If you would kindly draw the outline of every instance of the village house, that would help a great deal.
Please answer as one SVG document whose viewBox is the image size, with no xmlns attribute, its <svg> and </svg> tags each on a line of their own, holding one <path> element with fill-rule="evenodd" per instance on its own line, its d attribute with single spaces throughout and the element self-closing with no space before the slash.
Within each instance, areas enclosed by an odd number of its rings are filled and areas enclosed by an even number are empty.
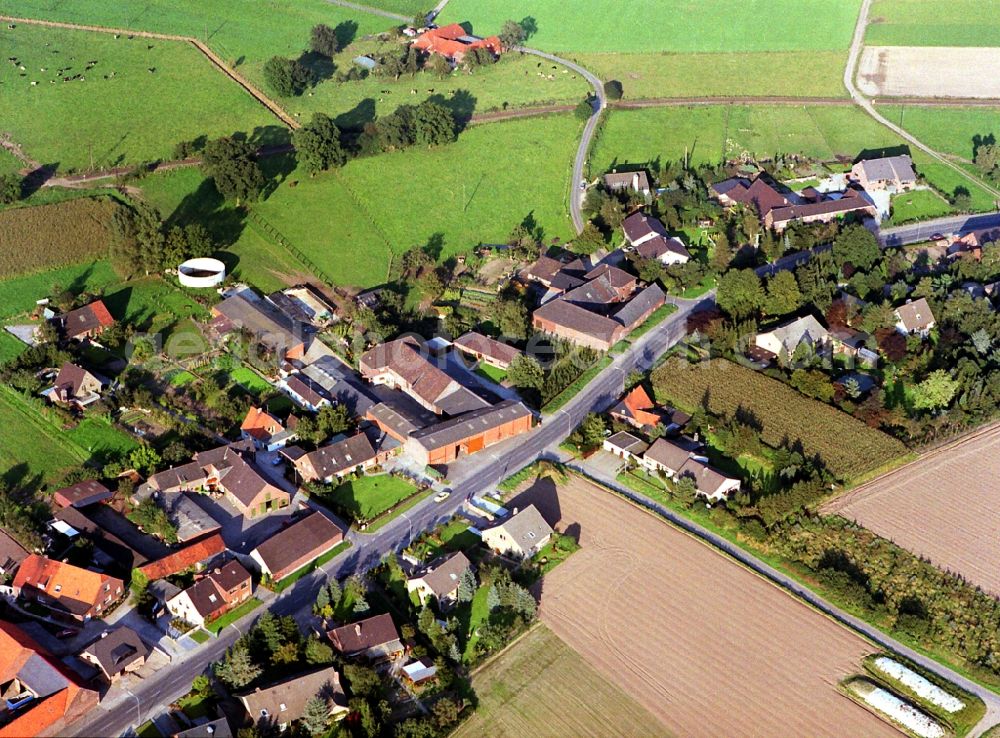
<svg viewBox="0 0 1000 738">
<path fill-rule="evenodd" d="M 56 491 L 52 495 L 52 503 L 60 508 L 71 507 L 79 508 L 109 500 L 113 495 L 112 491 L 102 483 L 96 480 L 86 480 Z"/>
<path fill-rule="evenodd" d="M 390 614 L 383 614 L 371 617 L 330 630 L 327 635 L 335 650 L 346 658 L 361 657 L 373 662 L 393 661 L 402 656 L 405 650 Z"/>
<path fill-rule="evenodd" d="M 319 482 L 330 484 L 337 482 L 347 475 L 356 472 L 367 470 L 386 460 L 389 451 L 377 452 L 365 433 L 361 432 L 352 436 L 301 455 L 289 454 L 295 457 L 292 463 L 302 482 Z"/>
<path fill-rule="evenodd" d="M 740 490 L 741 484 L 739 479 L 728 477 L 717 470 L 697 459 L 691 457 L 678 471 L 676 479 L 690 478 L 695 482 L 697 493 L 711 502 L 723 500 Z"/>
<path fill-rule="evenodd" d="M 779 233 L 783 232 L 791 222 L 798 221 L 805 223 L 819 222 L 826 223 L 848 215 L 874 217 L 878 216 L 878 210 L 874 203 L 861 192 L 850 189 L 841 196 L 826 196 L 821 200 L 771 209 L 765 216 L 763 220 L 764 225 Z"/>
<path fill-rule="evenodd" d="M 866 333 L 847 326 L 834 326 L 829 329 L 828 333 L 834 354 L 855 359 L 858 364 L 872 368 L 878 365 L 878 353 L 866 347 L 871 336 Z"/>
<path fill-rule="evenodd" d="M 534 413 L 518 400 L 505 400 L 495 405 L 472 411 L 410 433 L 404 444 L 404 451 L 420 465 L 448 464 L 463 456 L 471 455 L 502 441 L 530 430 L 534 422 Z"/>
<path fill-rule="evenodd" d="M 293 430 L 286 429 L 280 421 L 265 410 L 252 405 L 240 427 L 241 438 L 252 442 L 257 450 L 272 451 L 279 449 L 295 438 L 295 434 Z"/>
<path fill-rule="evenodd" d="M 139 567 L 142 573 L 150 582 L 190 569 L 201 569 L 205 563 L 226 550 L 226 546 L 221 534 L 215 533 L 205 538 L 188 544 L 162 557 Z"/>
<path fill-rule="evenodd" d="M 27 550 L 4 530 L 0 528 L 0 583 L 10 578 L 21 563 L 28 555 Z"/>
<path fill-rule="evenodd" d="M 602 449 L 618 457 L 627 460 L 640 459 L 644 452 L 649 448 L 649 444 L 628 432 L 623 431 L 614 434 L 604 440 L 602 444 Z"/>
<path fill-rule="evenodd" d="M 917 178 L 911 157 L 907 155 L 894 156 L 864 160 L 855 163 L 851 169 L 850 178 L 861 186 L 865 191 L 872 192 L 881 190 L 896 193 L 904 192 L 914 189 L 917 184 Z"/>
<path fill-rule="evenodd" d="M 279 531 L 253 549 L 249 555 L 264 574 L 274 582 L 279 581 L 333 549 L 343 541 L 343 531 L 321 512 L 315 511 L 308 514 Z"/>
<path fill-rule="evenodd" d="M 393 396 L 371 407 L 366 414 L 365 418 L 373 423 L 384 433 L 398 443 L 405 443 L 412 433 L 433 425 L 438 422 L 438 417 L 413 400 L 409 396 L 397 391 Z"/>
<path fill-rule="evenodd" d="M 66 735 L 68 725 L 97 707 L 99 699 L 98 692 L 82 687 L 76 675 L 38 644 L 23 630 L 13 623 L 0 620 L 0 735 L 13 737 L 28 736 L 32 737 Z"/>
<path fill-rule="evenodd" d="M 503 51 L 503 46 L 498 36 L 492 36 L 483 38 L 469 34 L 460 24 L 455 23 L 435 28 L 430 28 L 419 35 L 412 43 L 412 47 L 429 54 L 438 54 L 455 63 L 461 63 L 468 52 L 480 48 L 488 50 L 493 56 L 499 56 Z"/>
<path fill-rule="evenodd" d="M 606 189 L 611 192 L 628 191 L 638 194 L 645 198 L 650 197 L 652 190 L 647 172 L 643 170 L 624 172 L 613 171 L 603 176 L 603 182 Z"/>
<path fill-rule="evenodd" d="M 484 544 L 496 553 L 520 559 L 526 559 L 532 557 L 548 543 L 553 531 L 534 505 L 530 505 L 521 511 L 515 511 L 513 515 L 505 521 L 482 531 L 482 539 Z"/>
<path fill-rule="evenodd" d="M 611 417 L 639 429 L 646 430 L 651 430 L 662 426 L 665 432 L 674 433 L 682 429 L 690 420 L 690 416 L 673 408 L 657 406 L 649 396 L 644 387 L 640 384 L 627 393 L 624 398 L 608 411 Z"/>
<path fill-rule="evenodd" d="M 935 318 L 929 305 L 925 298 L 920 298 L 916 300 L 909 301 L 895 309 L 894 314 L 897 320 L 896 325 L 897 330 L 905 335 L 917 335 L 925 339 L 936 323 Z"/>
<path fill-rule="evenodd" d="M 432 598 L 441 610 L 447 608 L 457 602 L 459 585 L 463 574 L 471 569 L 471 561 L 459 550 L 431 563 L 417 574 L 407 580 L 406 588 L 409 593 L 417 593 L 419 599 L 422 603 Z"/>
<path fill-rule="evenodd" d="M 683 241 L 676 237 L 666 237 L 658 236 L 644 242 L 635 248 L 636 255 L 644 259 L 655 259 L 668 266 L 687 263 L 692 258 Z"/>
<path fill-rule="evenodd" d="M 689 460 L 693 459 L 703 462 L 707 462 L 707 458 L 696 454 L 701 448 L 701 444 L 686 438 L 671 440 L 660 438 L 655 440 L 642 456 L 641 463 L 651 473 L 662 473 L 671 478 L 675 478 Z"/>
<path fill-rule="evenodd" d="M 102 389 L 108 384 L 107 380 L 73 363 L 66 362 L 61 367 L 55 379 L 52 387 L 41 393 L 55 404 L 72 406 L 78 410 L 82 410 L 100 399 Z"/>
<path fill-rule="evenodd" d="M 91 556 L 95 565 L 108 570 L 115 569 L 123 575 L 170 551 L 164 543 L 139 531 L 137 527 L 108 505 L 97 504 L 83 507 L 66 506 L 55 511 L 52 519 L 48 524 L 50 531 L 66 538 L 69 543 L 81 543 L 85 540 L 91 544 Z"/>
<path fill-rule="evenodd" d="M 281 380 L 278 385 L 296 404 L 305 409 L 315 413 L 324 407 L 332 404 L 330 399 L 325 394 L 323 388 L 306 375 L 298 373 L 294 373 Z"/>
<path fill-rule="evenodd" d="M 186 589 L 167 601 L 166 607 L 172 615 L 194 626 L 202 626 L 250 599 L 253 592 L 251 575 L 238 561 L 232 560 L 224 565 L 212 569 Z"/>
<path fill-rule="evenodd" d="M 81 659 L 99 669 L 104 679 L 109 683 L 114 683 L 124 674 L 137 671 L 144 666 L 151 651 L 135 631 L 125 626 L 118 626 L 110 630 L 103 632 L 99 638 L 84 649 L 79 655 Z"/>
<path fill-rule="evenodd" d="M 457 339 L 452 343 L 453 347 L 462 353 L 478 361 L 505 371 L 509 368 L 514 359 L 523 352 L 514 347 L 476 332 L 468 332 Z"/>
<path fill-rule="evenodd" d="M 334 667 L 330 666 L 287 678 L 236 695 L 253 723 L 272 723 L 282 732 L 293 722 L 303 717 L 308 702 L 314 697 L 319 697 L 327 703 L 329 714 L 334 720 L 339 720 L 348 714 L 347 698 L 340 681 L 340 676 Z"/>
<path fill-rule="evenodd" d="M 814 356 L 827 348 L 830 340 L 828 332 L 811 314 L 780 325 L 769 331 L 758 333 L 754 339 L 754 347 L 759 350 L 754 353 L 754 357 L 769 360 L 779 358 L 786 362 L 791 359 L 800 345 L 805 344 Z"/>
<path fill-rule="evenodd" d="M 669 236 L 662 222 L 655 218 L 651 217 L 640 211 L 636 211 L 624 219 L 622 223 L 623 233 L 628 244 L 634 248 L 646 242 L 656 238 L 668 239 Z"/>
<path fill-rule="evenodd" d="M 115 321 L 102 300 L 97 300 L 89 304 L 71 311 L 56 319 L 59 330 L 67 340 L 82 340 L 95 338 L 106 329 L 114 325 Z"/>
<path fill-rule="evenodd" d="M 31 554 L 23 560 L 12 583 L 14 594 L 24 601 L 36 603 L 50 610 L 56 615 L 86 622 L 95 617 L 100 617 L 112 610 L 125 594 L 125 585 L 121 579 L 35 554 Z"/>
</svg>

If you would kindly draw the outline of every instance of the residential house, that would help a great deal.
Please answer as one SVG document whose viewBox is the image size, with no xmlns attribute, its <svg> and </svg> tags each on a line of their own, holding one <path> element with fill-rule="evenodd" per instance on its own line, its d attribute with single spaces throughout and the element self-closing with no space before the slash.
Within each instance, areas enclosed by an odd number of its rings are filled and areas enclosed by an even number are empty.
<svg viewBox="0 0 1000 738">
<path fill-rule="evenodd" d="M 66 339 L 71 340 L 81 340 L 95 338 L 106 329 L 114 325 L 114 320 L 102 300 L 97 300 L 84 306 L 71 311 L 58 319 L 59 328 Z"/>
<path fill-rule="evenodd" d="M 453 343 L 454 348 L 478 361 L 505 371 L 509 368 L 514 359 L 522 353 L 519 349 L 492 338 L 488 337 L 476 332 L 469 332 L 456 339 Z"/>
<path fill-rule="evenodd" d="M 848 215 L 875 217 L 879 214 L 876 205 L 861 192 L 849 189 L 841 196 L 827 196 L 819 201 L 774 208 L 767 213 L 763 220 L 765 226 L 772 228 L 778 233 L 782 233 L 792 221 L 799 221 L 805 223 L 819 222 L 826 223 Z"/>
<path fill-rule="evenodd" d="M 602 449 L 626 460 L 637 459 L 649 448 L 649 444 L 637 437 L 627 432 L 622 431 L 614 434 L 603 441 Z"/>
<path fill-rule="evenodd" d="M 503 51 L 503 46 L 498 36 L 492 36 L 483 38 L 469 34 L 460 24 L 455 23 L 435 28 L 429 28 L 418 36 L 412 43 L 412 47 L 429 54 L 438 54 L 457 64 L 462 62 L 468 52 L 475 49 L 485 49 L 495 56 L 499 56 Z"/>
<path fill-rule="evenodd" d="M 676 432 L 683 428 L 690 420 L 690 416 L 673 408 L 656 406 L 642 385 L 637 385 L 620 401 L 609 411 L 612 418 L 616 419 L 637 428 L 651 430 L 662 425 L 668 433 Z"/>
<path fill-rule="evenodd" d="M 771 359 L 782 357 L 784 361 L 790 360 L 800 345 L 805 344 L 813 354 L 817 354 L 828 346 L 830 340 L 828 332 L 814 316 L 808 315 L 780 325 L 769 331 L 758 333 L 754 339 L 754 346 L 763 352 L 763 356 Z"/>
<path fill-rule="evenodd" d="M 630 191 L 647 198 L 651 195 L 652 190 L 647 172 L 643 170 L 624 172 L 613 171 L 603 176 L 603 182 L 606 189 L 611 192 Z"/>
<path fill-rule="evenodd" d="M 553 531 L 534 505 L 530 505 L 524 509 L 515 513 L 505 521 L 482 531 L 482 541 L 494 552 L 508 556 L 524 559 L 532 557 L 548 543 Z"/>
<path fill-rule="evenodd" d="M 682 439 L 670 440 L 658 437 L 643 455 L 642 464 L 649 472 L 656 473 L 661 472 L 674 479 L 687 462 L 692 459 L 707 461 L 704 456 L 696 456 L 696 452 L 700 448 L 700 444 L 689 439 Z"/>
<path fill-rule="evenodd" d="M 0 738 L 13 738 L 66 735 L 68 725 L 98 706 L 99 694 L 95 691 L 83 688 L 77 681 L 77 677 L 59 660 L 45 650 L 15 624 L 0 620 L 0 716 Z"/>
<path fill-rule="evenodd" d="M 347 699 L 335 667 L 329 666 L 271 683 L 237 695 L 253 723 L 271 723 L 283 732 L 291 723 L 303 717 L 307 703 L 317 695 L 327 703 L 330 717 L 337 721 L 348 714 Z"/>
<path fill-rule="evenodd" d="M 471 411 L 425 428 L 412 431 L 404 443 L 405 452 L 421 465 L 448 464 L 460 457 L 476 453 L 501 441 L 529 431 L 534 424 L 534 413 L 521 402 L 516 400 L 506 400 L 494 405 Z"/>
<path fill-rule="evenodd" d="M 150 653 L 150 648 L 144 643 L 136 632 L 130 628 L 122 625 L 103 632 L 99 638 L 84 649 L 79 655 L 82 660 L 98 668 L 107 682 L 114 683 L 124 674 L 137 671 L 144 666 Z"/>
<path fill-rule="evenodd" d="M 190 543 L 175 551 L 161 558 L 146 564 L 139 568 L 142 573 L 150 582 L 193 568 L 200 568 L 203 564 L 226 550 L 226 546 L 220 533 L 216 533 L 203 539 Z"/>
<path fill-rule="evenodd" d="M 834 354 L 855 359 L 859 364 L 869 367 L 877 367 L 878 359 L 878 353 L 868 348 L 869 335 L 848 326 L 832 326 L 828 333 Z"/>
<path fill-rule="evenodd" d="M 926 298 L 920 298 L 916 300 L 908 301 L 903 305 L 899 306 L 894 312 L 897 321 L 896 326 L 897 330 L 905 335 L 918 335 L 925 338 L 936 323 L 935 318 Z"/>
<path fill-rule="evenodd" d="M 360 432 L 352 436 L 301 455 L 294 459 L 293 464 L 296 471 L 303 482 L 322 482 L 328 484 L 335 483 L 348 474 L 369 469 L 385 460 L 387 453 L 378 453 L 364 432 Z"/>
<path fill-rule="evenodd" d="M 261 572 L 276 583 L 331 550 L 343 541 L 343 531 L 322 513 L 313 512 L 282 529 L 260 544 L 249 555 L 260 568 Z"/>
<path fill-rule="evenodd" d="M 645 241 L 635 248 L 636 254 L 644 259 L 655 259 L 666 265 L 681 264 L 687 263 L 691 257 L 690 253 L 680 238 L 657 236 Z"/>
<path fill-rule="evenodd" d="M 675 479 L 691 478 L 695 482 L 697 493 L 711 501 L 717 501 L 725 499 L 740 490 L 741 484 L 739 479 L 728 477 L 717 470 L 697 459 L 691 457 L 678 471 Z"/>
<path fill-rule="evenodd" d="M 172 734 L 171 738 L 234 738 L 228 719 L 224 716 L 213 720 L 199 724 L 185 730 Z"/>
<path fill-rule="evenodd" d="M 294 373 L 284 378 L 278 385 L 296 404 L 312 412 L 318 412 L 321 408 L 332 404 L 330 399 L 326 396 L 321 386 L 306 375 L 298 373 Z"/>
<path fill-rule="evenodd" d="M 551 286 L 552 282 L 556 277 L 564 268 L 564 262 L 558 259 L 543 255 L 521 273 L 521 277 L 528 282 L 536 282 L 541 284 L 546 287 Z"/>
<path fill-rule="evenodd" d="M 390 614 L 383 614 L 368 618 L 333 629 L 327 635 L 335 650 L 346 658 L 361 657 L 373 662 L 394 661 L 405 652 Z"/>
<path fill-rule="evenodd" d="M 743 205 L 755 211 L 762 221 L 772 209 L 785 207 L 794 203 L 786 193 L 780 191 L 774 182 L 764 175 L 759 175 L 750 180 L 743 178 L 733 178 L 711 185 L 710 192 L 724 207 L 733 207 L 737 205 Z"/>
<path fill-rule="evenodd" d="M 24 600 L 37 603 L 61 616 L 85 622 L 94 617 L 101 617 L 111 610 L 125 594 L 125 585 L 121 579 L 35 554 L 31 554 L 22 561 L 12 584 L 15 595 Z"/>
<path fill-rule="evenodd" d="M 28 552 L 13 538 L 4 530 L 0 528 L 0 582 L 12 577 L 15 571 L 24 559 L 28 557 Z"/>
<path fill-rule="evenodd" d="M 419 599 L 422 603 L 429 599 L 435 600 L 439 608 L 443 609 L 451 606 L 457 601 L 460 582 L 465 572 L 471 569 L 471 563 L 464 553 L 460 551 L 449 554 L 430 564 L 417 574 L 407 580 L 406 588 L 409 593 L 417 593 Z"/>
<path fill-rule="evenodd" d="M 107 380 L 73 363 L 67 362 L 62 365 L 51 388 L 42 393 L 53 403 L 71 406 L 81 410 L 99 400 L 101 391 L 107 384 Z"/>
<path fill-rule="evenodd" d="M 917 184 L 917 178 L 911 157 L 907 155 L 894 156 L 859 161 L 852 167 L 850 177 L 861 185 L 863 189 L 869 192 L 878 191 L 888 191 L 892 193 L 904 192 L 914 189 Z"/>
<path fill-rule="evenodd" d="M 242 439 L 251 441 L 258 450 L 271 451 L 279 449 L 295 438 L 294 431 L 286 429 L 280 421 L 265 410 L 252 405 L 241 425 L 240 431 Z"/>
<path fill-rule="evenodd" d="M 639 210 L 623 220 L 622 227 L 626 241 L 633 247 L 637 247 L 648 241 L 659 237 L 665 239 L 670 238 L 662 222 L 645 214 Z"/>
<path fill-rule="evenodd" d="M 112 491 L 99 481 L 93 480 L 86 480 L 56 491 L 52 496 L 52 503 L 60 508 L 71 507 L 79 508 L 109 500 L 113 495 Z"/>
<path fill-rule="evenodd" d="M 306 348 L 305 334 L 303 326 L 285 315 L 272 304 L 266 301 L 247 288 L 228 297 L 213 307 L 211 326 L 220 336 L 240 331 L 247 333 L 260 345 L 275 353 L 280 360 L 291 360 L 301 358 Z"/>
<path fill-rule="evenodd" d="M 222 566 L 213 568 L 189 587 L 167 601 L 166 606 L 172 615 L 192 625 L 202 626 L 249 600 L 253 593 L 251 574 L 235 559 Z"/>
</svg>

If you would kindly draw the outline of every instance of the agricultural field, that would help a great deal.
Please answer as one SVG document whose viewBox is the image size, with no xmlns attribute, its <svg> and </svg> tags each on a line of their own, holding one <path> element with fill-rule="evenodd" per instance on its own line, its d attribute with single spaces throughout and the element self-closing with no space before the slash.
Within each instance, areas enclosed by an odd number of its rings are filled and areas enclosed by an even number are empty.
<svg viewBox="0 0 1000 738">
<path fill-rule="evenodd" d="M 6 50 L 0 70 L 0 100 L 5 111 L 4 128 L 28 155 L 62 171 L 105 167 L 169 157 L 176 142 L 204 135 L 211 137 L 243 131 L 263 142 L 287 141 L 287 130 L 270 112 L 216 68 L 190 44 L 137 38 L 115 37 L 111 34 L 17 24 L 14 29 L 0 28 L 0 45 Z M 16 57 L 17 64 L 7 61 L 7 57 Z"/>
<path fill-rule="evenodd" d="M 935 451 L 910 464 L 839 497 L 826 505 L 822 510 L 856 521 L 878 535 L 928 559 L 942 569 L 955 573 L 996 596 L 1000 596 L 1000 552 L 994 544 L 1000 518 L 997 487 L 994 481 L 1000 470 L 1000 428 L 994 427 Z"/>
<path fill-rule="evenodd" d="M 35 306 L 36 301 L 60 290 L 71 290 L 75 295 L 87 291 L 96 292 L 120 281 L 107 261 L 97 261 L 72 265 L 34 274 L 16 277 L 0 281 L 0 321 L 8 321 L 14 317 L 31 311 Z"/>
<path fill-rule="evenodd" d="M 862 658 L 873 649 L 868 643 L 702 543 L 593 484 L 574 476 L 557 490 L 562 525 L 579 525 L 581 549 L 541 581 L 541 621 L 603 676 L 639 702 L 675 735 L 843 735 L 898 736 L 893 728 L 837 692 L 837 682 L 860 669 Z"/>
<path fill-rule="evenodd" d="M 567 177 L 578 140 L 580 123 L 569 114 L 474 126 L 462 133 L 456 143 L 434 150 L 414 149 L 353 160 L 340 170 L 311 178 L 297 170 L 266 200 L 254 206 L 255 211 L 339 284 L 367 287 L 386 281 L 390 258 L 416 245 L 430 244 L 442 259 L 484 243 L 503 242 L 515 226 L 530 213 L 544 231 L 545 240 L 570 237 L 572 231 L 567 210 Z M 413 172 L 436 172 L 435 176 L 414 177 Z M 318 211 L 327 214 L 323 219 L 312 216 Z"/>
<path fill-rule="evenodd" d="M 77 467 L 87 458 L 74 444 L 58 433 L 55 427 L 39 416 L 32 407 L 11 390 L 4 388 L 0 392 L 0 471 L 0 480 L 14 489 L 25 488 L 36 490 L 45 485 L 51 485 L 72 469 Z"/>
<path fill-rule="evenodd" d="M 60 203 L 34 207 L 20 207 L 0 211 L 0 279 L 62 266 L 90 258 L 97 259 L 107 255 L 112 237 L 112 220 L 118 205 L 112 198 L 79 198 Z"/>
<path fill-rule="evenodd" d="M 472 685 L 478 698 L 478 704 L 471 718 L 464 722 L 453 735 L 457 738 L 492 736 L 499 738 L 519 738 L 523 736 L 592 736 L 596 738 L 609 735 L 668 736 L 666 728 L 634 699 L 602 675 L 543 625 L 538 625 L 487 665 L 473 674 Z"/>
<path fill-rule="evenodd" d="M 851 105 L 809 105 L 737 106 L 705 105 L 612 111 L 592 151 L 590 173 L 594 176 L 611 168 L 628 164 L 652 163 L 654 170 L 658 162 L 682 159 L 686 154 L 694 165 L 713 164 L 748 153 L 761 157 L 770 157 L 777 153 L 797 153 L 827 161 L 841 157 L 852 160 L 863 152 L 903 147 L 903 141 Z M 974 209 L 992 210 L 992 197 L 984 190 L 944 165 L 918 151 L 912 153 L 917 170 L 935 188 L 950 195 L 958 187 L 965 187 L 971 192 Z"/>
<path fill-rule="evenodd" d="M 990 45 L 988 40 L 1000 38 L 1000 0 L 875 0 L 871 8 L 865 42 L 872 45 L 905 46 L 973 46 Z"/>
<path fill-rule="evenodd" d="M 955 156 L 968 161 L 973 161 L 977 140 L 1000 139 L 1000 108 L 969 106 L 963 107 L 880 105 L 878 110 L 889 119 L 904 128 L 937 151 Z"/>
<path fill-rule="evenodd" d="M 482 35 L 498 30 L 506 20 L 532 17 L 538 30 L 528 38 L 529 45 L 550 51 L 607 52 L 738 52 L 848 49 L 861 0 L 846 0 L 840 3 L 804 3 L 793 0 L 749 0 L 736 4 L 722 0 L 592 0 L 583 14 L 576 4 L 557 0 L 450 0 L 438 22 L 471 22 L 473 31 Z"/>
<path fill-rule="evenodd" d="M 746 367 L 721 359 L 690 364 L 682 359 L 672 358 L 654 371 L 651 379 L 659 402 L 671 401 L 690 412 L 707 401 L 709 412 L 730 418 L 739 408 L 749 413 L 760 423 L 762 440 L 773 447 L 800 442 L 806 456 L 816 456 L 837 479 L 850 480 L 872 471 L 904 455 L 907 449 L 901 442 L 862 423 L 836 408 L 807 397 L 785 384 Z"/>
<path fill-rule="evenodd" d="M 858 88 L 868 96 L 943 98 L 1000 98 L 1000 83 L 996 80 L 1000 71 L 1000 48 L 896 46 L 867 46 L 862 54 L 857 73 Z M 977 74 L 968 74 L 969 68 L 977 68 Z"/>
</svg>

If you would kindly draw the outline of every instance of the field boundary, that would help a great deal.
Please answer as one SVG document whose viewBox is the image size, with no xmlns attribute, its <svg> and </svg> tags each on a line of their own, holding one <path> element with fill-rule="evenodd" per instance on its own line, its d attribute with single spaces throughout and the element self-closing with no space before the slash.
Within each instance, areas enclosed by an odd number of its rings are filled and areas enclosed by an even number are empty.
<svg viewBox="0 0 1000 738">
<path fill-rule="evenodd" d="M 166 34 L 146 31 L 82 24 L 0 15 L 0 21 L 11 23 L 21 23 L 53 28 L 132 36 L 187 43 L 193 46 L 216 67 L 253 97 L 292 130 L 299 128 L 300 124 L 273 100 L 255 87 L 247 79 L 231 68 L 213 51 L 203 42 L 193 37 L 173 34 Z"/>
</svg>

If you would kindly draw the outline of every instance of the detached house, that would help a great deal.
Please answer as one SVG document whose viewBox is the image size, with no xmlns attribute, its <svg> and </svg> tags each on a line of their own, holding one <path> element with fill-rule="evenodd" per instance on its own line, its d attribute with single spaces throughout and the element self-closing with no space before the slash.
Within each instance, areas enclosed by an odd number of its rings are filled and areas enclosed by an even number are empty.
<svg viewBox="0 0 1000 738">
<path fill-rule="evenodd" d="M 482 540 L 491 550 L 504 555 L 523 559 L 532 557 L 549 542 L 553 531 L 534 505 L 530 505 L 523 510 L 517 512 L 504 522 L 482 531 Z"/>
<path fill-rule="evenodd" d="M 643 170 L 627 172 L 617 172 L 617 169 L 603 176 L 603 182 L 606 189 L 612 192 L 627 190 L 648 198 L 652 190 L 647 172 Z"/>
<path fill-rule="evenodd" d="M 250 599 L 253 592 L 251 574 L 237 561 L 233 560 L 223 566 L 214 568 L 192 585 L 170 599 L 166 603 L 167 609 L 176 617 L 195 626 L 201 626 Z"/>
<path fill-rule="evenodd" d="M 73 363 L 67 362 L 62 365 L 51 388 L 42 393 L 53 403 L 72 406 L 81 410 L 100 399 L 101 390 L 108 384 L 107 380 Z"/>
<path fill-rule="evenodd" d="M 336 628 L 328 632 L 327 635 L 335 650 L 347 658 L 362 657 L 370 661 L 378 662 L 397 659 L 405 651 L 390 614 L 382 614 Z"/>
<path fill-rule="evenodd" d="M 639 459 L 645 451 L 649 448 L 649 444 L 636 436 L 624 431 L 615 434 L 605 439 L 602 444 L 602 448 L 606 451 L 626 460 Z"/>
<path fill-rule="evenodd" d="M 295 437 L 294 431 L 287 430 L 279 420 L 265 410 L 252 406 L 249 410 L 241 426 L 240 430 L 242 439 L 251 441 L 258 450 L 273 451 L 282 447 Z"/>
<path fill-rule="evenodd" d="M 690 478 L 695 482 L 697 493 L 711 501 L 717 501 L 725 499 L 730 495 L 740 490 L 741 485 L 740 480 L 728 477 L 710 466 L 695 459 L 689 459 L 681 468 L 677 475 L 677 479 Z"/>
<path fill-rule="evenodd" d="M 685 439 L 671 441 L 661 438 L 655 441 L 643 455 L 642 463 L 650 472 L 659 472 L 676 481 L 685 478 L 691 478 L 696 486 L 697 493 L 711 501 L 721 500 L 740 489 L 741 484 L 739 479 L 728 477 L 707 464 L 707 458 L 696 453 L 701 444 Z"/>
<path fill-rule="evenodd" d="M 897 330 L 905 335 L 918 335 L 925 338 L 936 323 L 935 318 L 928 303 L 924 297 L 903 304 L 895 310 L 895 316 L 897 320 L 896 326 Z"/>
<path fill-rule="evenodd" d="M 673 408 L 657 406 L 650 397 L 642 385 L 637 385 L 619 402 L 609 411 L 612 418 L 619 420 L 640 429 L 652 429 L 662 425 L 668 433 L 677 431 L 684 427 L 690 420 L 690 416 Z"/>
<path fill-rule="evenodd" d="M 135 631 L 125 626 L 119 626 L 109 631 L 105 631 L 98 639 L 81 652 L 80 659 L 98 668 L 106 681 L 113 684 L 122 675 L 136 671 L 146 663 L 150 650 Z"/>
<path fill-rule="evenodd" d="M 830 340 L 828 331 L 811 314 L 775 327 L 770 331 L 758 333 L 754 340 L 754 345 L 764 358 L 776 358 L 784 356 L 786 361 L 791 358 L 800 345 L 806 344 L 813 353 L 818 353 L 828 345 Z"/>
<path fill-rule="evenodd" d="M 914 189 L 917 184 L 917 178 L 911 157 L 907 155 L 892 156 L 859 161 L 852 168 L 850 177 L 860 184 L 863 189 L 869 192 L 876 191 L 888 191 L 894 193 L 904 192 Z"/>
<path fill-rule="evenodd" d="M 244 707 L 252 722 L 272 723 L 282 732 L 293 722 L 303 717 L 308 701 L 317 696 L 325 702 L 333 719 L 338 720 L 348 714 L 347 699 L 335 667 L 331 666 L 291 677 L 236 695 Z"/>
<path fill-rule="evenodd" d="M 69 340 L 80 340 L 97 337 L 100 333 L 113 325 L 115 321 L 102 300 L 97 300 L 82 307 L 69 312 L 57 320 L 62 333 Z"/>
<path fill-rule="evenodd" d="M 301 455 L 289 454 L 289 456 L 298 456 L 292 462 L 302 482 L 320 482 L 331 484 L 356 471 L 366 470 L 385 460 L 389 452 L 380 453 L 375 450 L 365 433 L 357 433 L 356 435 Z"/>
<path fill-rule="evenodd" d="M 690 253 L 680 239 L 675 237 L 664 237 L 658 236 L 644 242 L 635 248 L 637 255 L 645 259 L 655 259 L 666 265 L 681 264 L 687 263 L 691 257 Z"/>
<path fill-rule="evenodd" d="M 421 602 L 433 598 L 440 608 L 446 608 L 452 605 L 457 601 L 459 585 L 462 577 L 471 567 L 471 561 L 460 551 L 433 562 L 418 574 L 407 581 L 407 591 L 411 593 L 416 592 Z"/>
<path fill-rule="evenodd" d="M 24 600 L 37 603 L 62 616 L 84 622 L 109 612 L 125 593 L 124 582 L 120 579 L 32 553 L 22 562 L 12 583 L 15 594 Z"/>
</svg>

